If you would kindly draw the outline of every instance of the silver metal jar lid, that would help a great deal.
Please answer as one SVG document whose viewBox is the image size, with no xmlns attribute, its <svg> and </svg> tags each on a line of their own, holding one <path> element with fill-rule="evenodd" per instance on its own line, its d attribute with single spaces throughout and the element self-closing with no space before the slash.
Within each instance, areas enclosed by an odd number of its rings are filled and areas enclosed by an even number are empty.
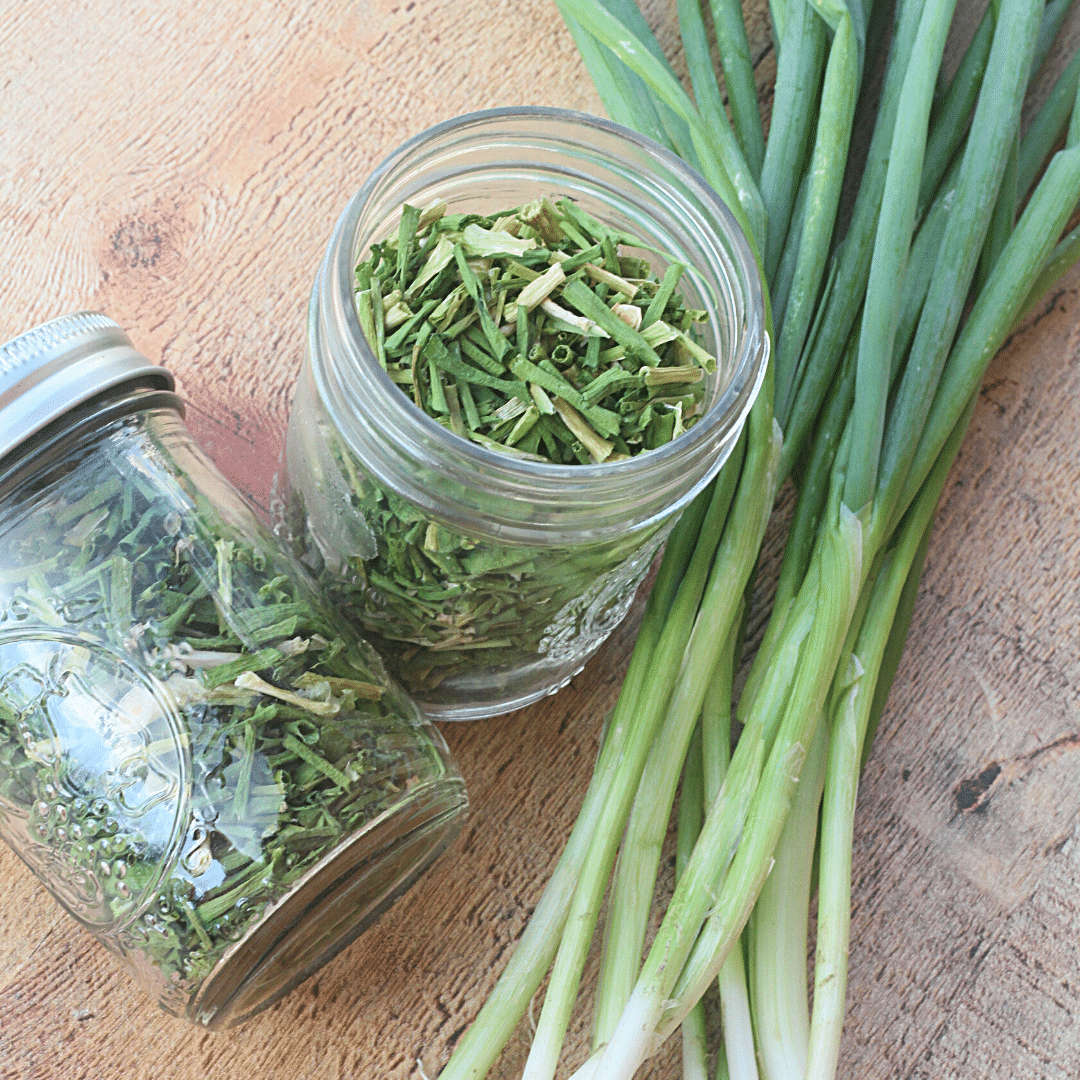
<svg viewBox="0 0 1080 1080">
<path fill-rule="evenodd" d="M 118 323 L 101 313 L 79 312 L 48 321 L 0 346 L 0 458 L 62 415 L 101 392 L 134 380 L 149 380 L 166 390 L 175 388 L 172 375 L 139 353 Z"/>
</svg>

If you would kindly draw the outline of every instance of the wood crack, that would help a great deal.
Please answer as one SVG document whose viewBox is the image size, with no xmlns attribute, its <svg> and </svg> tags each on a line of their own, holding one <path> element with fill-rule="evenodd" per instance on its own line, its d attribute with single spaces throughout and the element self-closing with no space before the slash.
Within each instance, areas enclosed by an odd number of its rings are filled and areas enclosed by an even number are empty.
<svg viewBox="0 0 1080 1080">
<path fill-rule="evenodd" d="M 1080 734 L 1073 733 L 1058 738 L 1026 754 L 1002 761 L 990 761 L 977 773 L 963 778 L 955 784 L 952 790 L 955 808 L 952 820 L 959 814 L 985 813 L 993 793 L 1001 787 L 1009 785 L 1023 776 L 1036 761 L 1048 754 L 1067 751 L 1080 747 Z M 1069 837 L 1057 840 L 1048 850 L 1060 851 Z"/>
</svg>

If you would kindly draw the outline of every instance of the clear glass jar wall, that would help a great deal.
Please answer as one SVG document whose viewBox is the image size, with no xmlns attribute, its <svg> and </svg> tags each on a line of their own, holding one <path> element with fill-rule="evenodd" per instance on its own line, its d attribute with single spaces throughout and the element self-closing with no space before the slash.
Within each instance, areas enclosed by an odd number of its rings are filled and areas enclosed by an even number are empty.
<svg viewBox="0 0 1080 1080">
<path fill-rule="evenodd" d="M 62 904 L 124 962 L 167 1011 L 214 1027 L 236 1022 L 270 1003 L 348 943 L 425 869 L 455 834 L 467 806 L 463 784 L 440 735 L 387 676 L 380 660 L 333 612 L 193 442 L 168 394 L 139 391 L 132 397 L 84 406 L 41 444 L 0 460 L 0 833 Z"/>
<path fill-rule="evenodd" d="M 566 684 L 619 622 L 675 516 L 716 473 L 733 447 L 765 371 L 768 342 L 763 330 L 760 282 L 751 253 L 733 218 L 713 191 L 679 159 L 630 131 L 593 117 L 550 109 L 506 109 L 456 119 L 418 136 L 385 161 L 347 207 L 335 230 L 312 292 L 307 355 L 290 415 L 283 527 L 299 556 L 320 575 L 320 584 L 383 655 L 389 667 L 430 713 L 455 720 L 481 717 L 524 705 Z M 462 440 L 418 409 L 386 376 L 361 333 L 355 306 L 354 268 L 372 244 L 396 232 L 402 206 L 446 199 L 450 212 L 490 212 L 554 193 L 571 197 L 596 218 L 634 234 L 688 266 L 679 284 L 688 305 L 709 313 L 703 344 L 719 361 L 703 417 L 686 434 L 662 448 L 619 463 L 566 466 L 517 460 Z M 667 263 L 652 251 L 635 251 L 662 273 Z"/>
</svg>

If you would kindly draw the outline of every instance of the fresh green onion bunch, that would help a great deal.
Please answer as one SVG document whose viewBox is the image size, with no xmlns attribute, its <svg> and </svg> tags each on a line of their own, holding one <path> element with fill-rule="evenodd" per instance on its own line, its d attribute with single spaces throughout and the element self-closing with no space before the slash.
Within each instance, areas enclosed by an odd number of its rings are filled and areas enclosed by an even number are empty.
<svg viewBox="0 0 1080 1080">
<path fill-rule="evenodd" d="M 524 1075 L 529 1080 L 554 1077 L 605 892 L 608 902 L 590 1056 L 574 1076 L 624 1080 L 682 1023 L 685 1077 L 706 1076 L 700 998 L 717 979 L 723 1012 L 720 1076 L 826 1080 L 837 1069 L 846 989 L 853 819 L 858 778 L 904 646 L 937 502 L 973 410 L 983 372 L 1009 333 L 1080 254 L 1080 232 L 1065 232 L 1080 199 L 1080 61 L 1071 63 L 1026 133 L 1020 130 L 1021 106 L 1063 20 L 1069 0 L 1004 0 L 989 7 L 950 82 L 940 68 L 956 0 L 773 0 L 770 4 L 778 72 L 768 139 L 764 138 L 741 9 L 735 0 L 710 2 L 730 116 L 721 96 L 699 0 L 679 0 L 678 13 L 693 98 L 685 91 L 632 0 L 556 0 L 611 116 L 664 143 L 699 169 L 736 214 L 758 257 L 771 309 L 772 362 L 740 444 L 713 485 L 686 511 L 670 538 L 592 781 L 558 866 L 498 984 L 441 1074 L 444 1080 L 485 1076 L 551 970 Z M 778 485 L 790 476 L 799 492 L 770 619 L 737 703 L 731 701 L 758 552 Z M 643 946 L 664 838 L 682 775 L 677 884 L 649 950 Z M 812 1014 L 806 997 L 807 910 L 816 884 L 818 915 Z M 852 130 L 873 131 L 864 164 L 849 165 Z M 863 92 L 866 69 L 884 69 L 880 94 Z M 845 183 L 854 200 L 841 212 Z"/>
</svg>

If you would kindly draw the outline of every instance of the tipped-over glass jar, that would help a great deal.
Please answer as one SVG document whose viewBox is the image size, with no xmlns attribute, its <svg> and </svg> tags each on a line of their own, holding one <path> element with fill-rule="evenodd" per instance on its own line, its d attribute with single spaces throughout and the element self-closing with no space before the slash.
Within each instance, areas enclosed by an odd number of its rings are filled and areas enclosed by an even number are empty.
<svg viewBox="0 0 1080 1080">
<path fill-rule="evenodd" d="M 467 810 L 464 786 L 439 734 L 386 674 L 378 656 L 337 616 L 190 438 L 170 375 L 141 357 L 112 319 L 87 312 L 51 322 L 0 347 L 0 833 L 61 903 L 127 965 L 165 1010 L 215 1028 L 236 1022 L 270 1003 L 340 950 L 412 883 L 450 841 Z"/>
<path fill-rule="evenodd" d="M 760 280 L 751 252 L 732 215 L 711 188 L 681 160 L 650 141 L 605 120 L 561 110 L 532 108 L 477 113 L 444 123 L 414 138 L 383 162 L 346 208 L 334 232 L 313 289 L 308 315 L 308 347 L 288 426 L 284 529 L 300 557 L 319 574 L 320 584 L 380 652 L 392 671 L 432 715 L 466 720 L 518 708 L 560 688 L 575 674 L 625 615 L 649 564 L 680 510 L 713 478 L 732 450 L 763 378 L 768 354 Z M 541 197 L 565 196 L 605 226 L 642 239 L 648 249 L 628 250 L 662 275 L 670 260 L 686 264 L 678 286 L 688 307 L 706 312 L 699 344 L 717 359 L 696 424 L 665 446 L 617 462 L 563 465 L 513 456 L 464 439 L 417 408 L 383 370 L 361 329 L 356 302 L 356 268 L 373 244 L 397 235 L 404 203 L 420 208 L 445 199 L 448 213 L 491 213 Z"/>
</svg>

